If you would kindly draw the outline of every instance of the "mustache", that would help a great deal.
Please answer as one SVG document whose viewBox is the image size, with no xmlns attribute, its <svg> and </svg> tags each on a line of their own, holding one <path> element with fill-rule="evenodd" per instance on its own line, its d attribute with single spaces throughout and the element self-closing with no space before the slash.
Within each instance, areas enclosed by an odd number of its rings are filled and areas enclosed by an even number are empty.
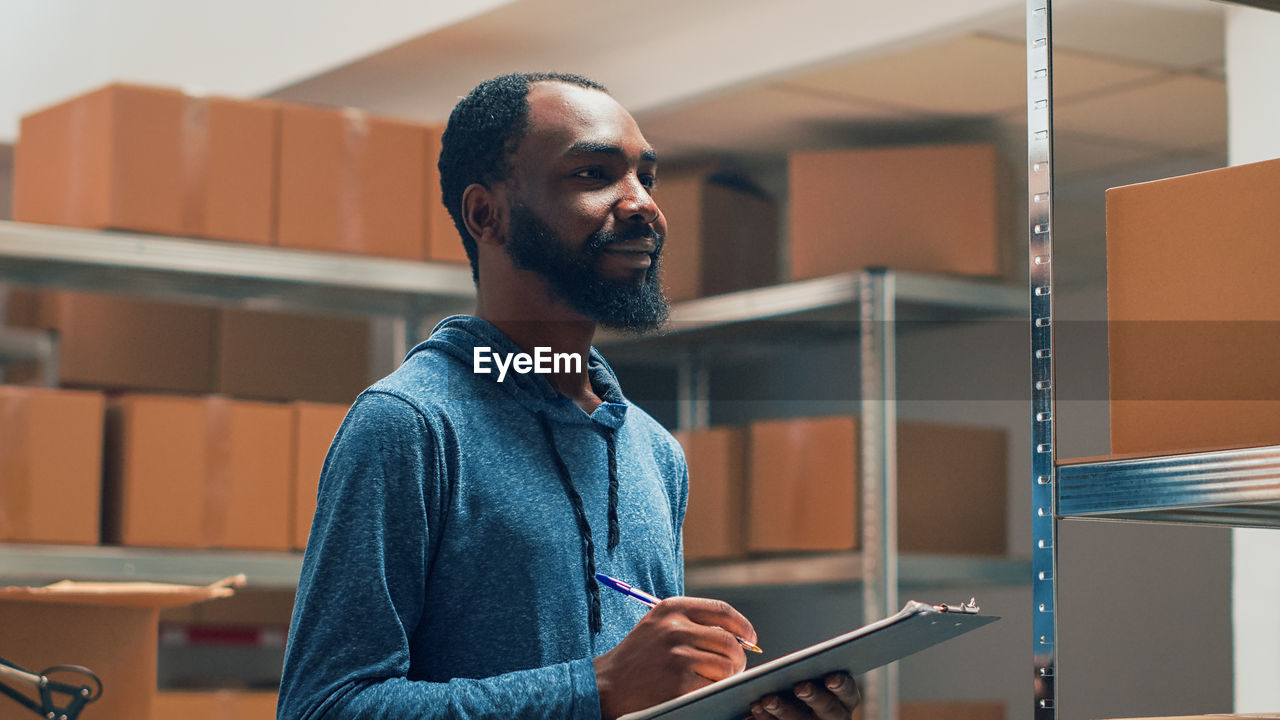
<svg viewBox="0 0 1280 720">
<path fill-rule="evenodd" d="M 652 227 L 645 225 L 631 227 L 620 232 L 613 232 L 601 229 L 597 231 L 587 238 L 584 248 L 588 254 L 593 256 L 603 252 L 609 245 L 640 239 L 653 239 L 655 246 L 653 256 L 660 255 L 664 243 L 665 237 L 655 231 Z"/>
</svg>

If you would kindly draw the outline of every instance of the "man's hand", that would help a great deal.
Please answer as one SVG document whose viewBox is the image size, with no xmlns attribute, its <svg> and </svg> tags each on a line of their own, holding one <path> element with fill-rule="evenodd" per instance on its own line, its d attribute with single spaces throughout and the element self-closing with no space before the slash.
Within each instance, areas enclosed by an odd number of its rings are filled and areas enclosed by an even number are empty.
<svg viewBox="0 0 1280 720">
<path fill-rule="evenodd" d="M 849 720 L 861 699 L 859 688 L 853 678 L 845 673 L 834 673 L 823 678 L 821 683 L 811 681 L 799 683 L 793 688 L 794 697 L 774 695 L 765 696 L 751 706 L 752 719 L 760 720 Z"/>
<path fill-rule="evenodd" d="M 734 634 L 754 643 L 758 639 L 749 621 L 724 601 L 687 597 L 671 597 L 663 600 L 653 607 L 618 646 L 594 660 L 602 714 L 606 720 L 612 720 L 623 714 L 646 708 L 742 671 L 746 663 L 745 655 Z"/>
</svg>

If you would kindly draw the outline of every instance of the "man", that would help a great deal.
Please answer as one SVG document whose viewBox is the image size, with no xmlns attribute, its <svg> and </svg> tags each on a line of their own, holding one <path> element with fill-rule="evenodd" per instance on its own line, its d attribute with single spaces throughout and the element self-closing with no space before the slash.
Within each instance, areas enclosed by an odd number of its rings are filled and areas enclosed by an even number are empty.
<svg viewBox="0 0 1280 720">
<path fill-rule="evenodd" d="M 449 317 L 389 376 L 360 395 L 335 438 L 324 468 L 294 612 L 278 710 L 279 720 L 370 718 L 616 718 L 741 671 L 746 660 L 736 638 L 757 639 L 749 621 L 722 601 L 684 597 L 680 528 L 687 498 L 687 470 L 671 435 L 623 396 L 612 371 L 590 344 L 597 324 L 637 331 L 654 329 L 667 317 L 657 277 L 666 225 L 653 196 L 657 159 L 632 118 L 601 86 L 575 75 L 508 75 L 481 84 L 455 108 L 445 132 L 440 162 L 443 197 L 466 246 L 478 290 L 476 317 Z M 795 696 L 761 698 L 750 710 L 758 718 L 848 718 L 859 697 L 853 680 L 844 674 L 797 686 Z M 652 608 L 597 584 L 601 571 L 665 599 Z M 581 358 L 581 365 L 537 366 L 532 357 Z"/>
</svg>

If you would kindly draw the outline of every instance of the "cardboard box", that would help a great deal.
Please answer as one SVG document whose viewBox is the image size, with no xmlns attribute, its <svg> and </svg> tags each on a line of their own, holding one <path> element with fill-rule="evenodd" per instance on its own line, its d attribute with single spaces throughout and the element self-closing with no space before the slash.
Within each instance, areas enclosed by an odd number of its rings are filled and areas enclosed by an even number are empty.
<svg viewBox="0 0 1280 720">
<path fill-rule="evenodd" d="M 859 526 L 854 510 L 857 496 L 857 427 L 854 417 L 833 417 L 764 421 L 751 424 L 749 433 L 750 445 L 748 547 L 755 552 L 806 550 L 839 550 L 857 547 Z"/>
<path fill-rule="evenodd" d="M 276 712 L 277 694 L 273 692 L 258 692 L 223 690 L 198 692 L 178 691 L 161 691 L 153 698 L 151 720 L 275 720 Z"/>
<path fill-rule="evenodd" d="M 293 425 L 293 467 L 291 487 L 291 503 L 290 524 L 292 547 L 301 550 L 306 546 L 313 517 L 315 513 L 319 477 L 330 446 L 348 410 L 346 405 L 307 403 L 295 403 L 291 406 Z"/>
<path fill-rule="evenodd" d="M 686 561 L 740 557 L 746 553 L 747 482 L 748 440 L 746 427 L 722 427 L 679 432 L 675 434 L 684 449 L 690 477 L 689 497 L 683 528 L 683 546 Z"/>
<path fill-rule="evenodd" d="M 210 97 L 190 103 L 204 102 L 206 117 L 207 148 L 203 156 L 202 191 L 193 233 L 202 237 L 266 245 L 273 244 L 275 228 L 276 196 L 279 172 L 280 103 L 262 100 L 237 100 Z"/>
<path fill-rule="evenodd" d="M 291 451 L 291 414 L 287 407 L 217 398 L 129 395 L 113 399 L 108 410 L 106 468 L 104 480 L 104 540 L 114 544 L 156 547 L 265 549 L 284 550 L 290 547 L 288 524 Z"/>
<path fill-rule="evenodd" d="M 277 111 L 275 103 L 189 96 L 173 89 L 113 84 L 23 117 L 15 159 L 14 220 L 93 228 L 109 228 L 185 236 L 208 236 L 259 243 L 270 243 L 273 215 Z"/>
<path fill-rule="evenodd" d="M 1006 717 L 1004 703 L 997 701 L 940 701 L 936 702 L 901 702 L 899 706 L 899 720 L 1002 720 Z"/>
<path fill-rule="evenodd" d="M 1011 276 L 1019 270 L 1017 250 L 1025 245 L 1025 234 L 1016 224 L 1006 187 L 1009 183 L 993 145 L 968 144 L 843 150 L 797 153 L 789 158 L 790 214 L 790 266 L 792 279 L 805 279 L 873 267 L 920 272 L 982 276 Z"/>
<path fill-rule="evenodd" d="M 441 262 L 469 263 L 459 232 L 443 203 L 438 164 L 441 148 L 441 142 L 444 126 L 430 126 L 426 128 L 427 134 L 426 155 L 425 160 L 426 178 L 424 187 L 427 223 L 426 244 L 426 260 Z"/>
<path fill-rule="evenodd" d="M 207 415 L 204 402 L 201 398 L 133 395 L 115 398 L 108 404 L 103 505 L 103 539 L 105 543 L 135 546 L 192 548 L 207 547 L 204 531 L 206 511 L 206 471 L 211 459 Z"/>
<path fill-rule="evenodd" d="M 210 460 L 206 482 L 206 542 L 209 547 L 238 549 L 287 550 L 292 546 L 288 521 L 290 515 L 293 415 L 289 407 L 283 405 L 229 400 L 225 398 L 211 397 L 204 400 L 210 440 Z"/>
<path fill-rule="evenodd" d="M 739 184 L 735 185 L 706 172 L 688 174 L 663 174 L 654 196 L 669 226 L 662 254 L 662 279 L 669 300 L 679 301 L 773 284 L 778 281 L 778 211 L 775 203 L 762 192 Z"/>
<path fill-rule="evenodd" d="M 1280 159 L 1107 190 L 1108 315 L 1112 454 L 1154 455 L 1280 444 L 1280 378 L 1274 370 L 1280 363 L 1280 284 L 1274 280 L 1280 269 L 1280 249 L 1275 242 L 1280 210 L 1275 198 L 1280 187 Z"/>
<path fill-rule="evenodd" d="M 758 422 L 751 425 L 748 541 L 750 550 L 760 552 L 856 549 L 860 544 L 858 517 L 861 463 L 858 418 L 839 416 Z M 906 553 L 1004 555 L 1006 548 L 1007 437 L 1002 429 L 901 421 L 897 430 L 898 549 Z"/>
<path fill-rule="evenodd" d="M 901 552 L 938 554 L 1003 555 L 1007 552 L 1007 432 L 1003 429 L 911 421 L 898 423 L 898 547 Z"/>
<path fill-rule="evenodd" d="M 105 398 L 99 393 L 23 387 L 0 386 L 0 542 L 24 542 L 92 545 L 99 543 L 102 452 Z"/>
<path fill-rule="evenodd" d="M 55 330 L 59 337 L 59 382 L 66 386 L 114 390 L 149 390 L 185 393 L 205 393 L 211 388 L 213 375 L 212 362 L 216 311 L 210 308 L 104 294 L 58 291 L 37 291 L 14 288 L 10 293 L 9 322 L 15 326 Z"/>
<path fill-rule="evenodd" d="M 277 242 L 280 246 L 421 260 L 427 256 L 427 163 L 428 131 L 424 126 L 371 115 L 360 111 L 287 106 L 282 109 L 279 203 Z"/>
<path fill-rule="evenodd" d="M 236 397 L 280 401 L 301 400 L 348 404 L 371 383 L 370 349 L 371 345 L 369 320 L 360 318 L 228 309 L 218 311 L 217 338 L 214 391 Z"/>
<path fill-rule="evenodd" d="M 43 588 L 0 587 L 0 627 L 4 627 L 5 658 L 34 673 L 55 665 L 81 665 L 93 671 L 102 681 L 104 693 L 85 707 L 82 717 L 98 720 L 137 720 L 152 717 L 156 694 L 158 638 L 157 619 L 159 608 L 174 607 L 231 595 L 233 590 L 222 582 L 206 587 L 161 585 L 146 583 L 72 583 L 67 581 Z M 14 687 L 34 700 L 35 688 Z"/>
</svg>

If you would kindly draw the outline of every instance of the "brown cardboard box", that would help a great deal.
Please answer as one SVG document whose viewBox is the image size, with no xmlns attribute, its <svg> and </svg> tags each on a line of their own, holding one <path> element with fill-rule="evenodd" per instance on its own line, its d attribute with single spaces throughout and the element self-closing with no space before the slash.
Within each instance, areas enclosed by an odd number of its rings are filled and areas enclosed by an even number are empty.
<svg viewBox="0 0 1280 720">
<path fill-rule="evenodd" d="M 59 380 L 62 385 L 119 390 L 149 390 L 189 393 L 208 392 L 212 384 L 215 309 L 95 293 L 13 289 L 10 294 L 9 321 L 15 326 L 57 330 L 59 342 Z"/>
<path fill-rule="evenodd" d="M 857 418 L 838 416 L 761 422 L 751 425 L 748 544 L 752 551 L 846 550 L 859 546 L 857 514 L 860 462 Z M 1004 554 L 1006 550 L 1006 434 L 998 429 L 901 421 L 898 426 L 898 547 L 903 552 L 950 554 Z"/>
<path fill-rule="evenodd" d="M 108 405 L 103 505 L 103 538 L 105 543 L 138 546 L 198 548 L 207 546 L 204 527 L 206 514 L 206 473 L 211 459 L 207 412 L 203 398 L 133 395 L 113 398 Z"/>
<path fill-rule="evenodd" d="M 232 590 L 221 583 L 206 587 L 158 585 L 138 583 L 64 583 L 44 588 L 0 587 L 0 627 L 4 627 L 5 658 L 34 673 L 54 665 L 79 665 L 89 668 L 101 679 L 104 691 L 99 699 L 85 706 L 82 717 L 98 720 L 137 720 L 151 717 L 156 694 L 158 638 L 157 623 L 158 610 L 230 595 Z M 29 697 L 36 697 L 34 688 L 16 687 Z"/>
<path fill-rule="evenodd" d="M 654 196 L 667 221 L 668 231 L 662 254 L 662 278 L 669 300 L 679 301 L 773 284 L 778 281 L 777 205 L 762 193 L 730 185 L 705 172 L 694 172 L 689 174 L 663 174 Z"/>
<path fill-rule="evenodd" d="M 93 545 L 99 543 L 103 422 L 106 400 L 98 393 L 39 388 L 0 386 L 0 542 L 31 542 Z"/>
<path fill-rule="evenodd" d="M 1007 193 L 1002 190 L 1007 183 L 994 146 L 979 144 L 881 148 L 795 153 L 789 159 L 790 207 L 790 263 L 792 279 L 805 279 L 873 267 L 922 272 L 985 276 L 1012 275 L 1016 270 L 1016 241 L 1025 243 L 1025 235 L 1016 231 Z"/>
<path fill-rule="evenodd" d="M 677 432 L 676 436 L 684 449 L 690 479 L 689 496 L 683 528 L 683 543 L 685 559 L 690 561 L 739 557 L 745 554 L 746 546 L 747 430 L 739 427 L 723 427 Z"/>
<path fill-rule="evenodd" d="M 750 426 L 750 445 L 748 546 L 753 551 L 826 550 L 850 549 L 857 546 L 859 526 L 855 515 L 857 455 L 857 426 L 854 418 L 838 416 L 757 422 Z"/>
<path fill-rule="evenodd" d="M 1003 429 L 916 422 L 898 423 L 898 546 L 900 551 L 913 553 L 1002 555 L 1006 554 L 1007 434 Z"/>
<path fill-rule="evenodd" d="M 15 160 L 14 219 L 22 221 L 95 228 L 111 228 L 176 235 L 201 235 L 268 244 L 272 225 L 277 106 L 271 103 L 190 96 L 173 89 L 113 84 L 23 117 Z"/>
<path fill-rule="evenodd" d="M 426 129 L 427 135 L 425 166 L 426 170 L 425 195 L 427 226 L 426 259 L 431 261 L 444 262 L 467 263 L 468 259 L 458 231 L 442 200 L 438 162 L 441 150 L 441 139 L 444 128 L 440 126 L 431 126 Z"/>
<path fill-rule="evenodd" d="M 210 547 L 240 549 L 287 550 L 292 546 L 289 529 L 292 422 L 292 412 L 288 406 L 255 402 L 236 401 L 211 396 L 205 400 L 211 454 L 206 487 L 206 541 Z"/>
<path fill-rule="evenodd" d="M 255 692 L 224 690 L 195 692 L 181 691 L 161 691 L 153 699 L 151 720 L 275 720 L 277 694 L 272 692 Z"/>
<path fill-rule="evenodd" d="M 207 148 L 203 158 L 203 198 L 193 233 L 202 237 L 267 245 L 272 244 L 275 228 L 276 195 L 279 169 L 280 104 L 262 100 L 234 100 L 223 98 L 203 99 L 206 108 Z"/>
<path fill-rule="evenodd" d="M 214 383 L 215 392 L 237 397 L 281 401 L 304 400 L 319 402 L 349 403 L 371 382 L 369 321 L 358 318 L 229 309 L 218 311 L 217 344 Z"/>
<path fill-rule="evenodd" d="M 899 720 L 1004 720 L 1005 716 L 1004 703 L 997 701 L 942 701 L 938 702 L 902 702 L 899 706 Z"/>
<path fill-rule="evenodd" d="M 311 524 L 315 511 L 319 477 L 330 445 L 349 408 L 343 405 L 308 403 L 293 403 L 292 408 L 293 416 L 293 468 L 291 488 L 291 507 L 290 522 L 292 545 L 294 549 L 304 549 L 307 543 Z"/>
<path fill-rule="evenodd" d="M 280 186 L 277 243 L 285 247 L 357 253 L 416 260 L 425 259 L 428 228 L 426 202 L 428 130 L 423 126 L 376 116 L 354 110 L 338 110 L 286 105 L 281 114 Z"/>
<path fill-rule="evenodd" d="M 1275 279 L 1280 270 L 1280 247 L 1275 244 L 1280 208 L 1275 199 L 1280 188 L 1280 159 L 1107 190 L 1108 317 L 1111 409 L 1111 447 L 1112 453 L 1150 455 L 1280 444 L 1280 378 L 1274 370 L 1280 362 L 1280 285 Z"/>
<path fill-rule="evenodd" d="M 286 406 L 228 400 L 220 397 L 201 398 L 145 395 L 127 395 L 112 399 L 108 411 L 107 460 L 104 481 L 104 540 L 116 544 L 158 547 L 263 549 L 284 550 L 290 547 L 289 529 L 291 414 Z"/>
</svg>

